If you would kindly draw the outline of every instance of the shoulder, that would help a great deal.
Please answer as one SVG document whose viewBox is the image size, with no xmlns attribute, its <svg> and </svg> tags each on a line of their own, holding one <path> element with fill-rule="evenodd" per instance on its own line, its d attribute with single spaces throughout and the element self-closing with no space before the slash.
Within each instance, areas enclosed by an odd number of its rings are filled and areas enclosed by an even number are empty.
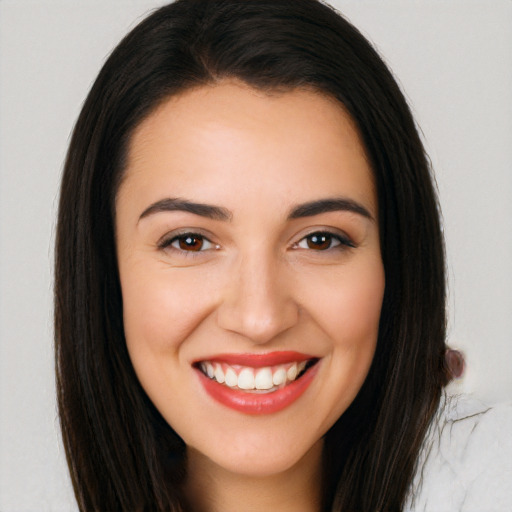
<svg viewBox="0 0 512 512">
<path fill-rule="evenodd" d="M 420 454 L 416 473 L 405 510 L 413 512 L 426 511 L 438 512 L 449 511 L 477 512 L 511 510 L 512 499 L 512 404 L 503 404 L 491 406 L 465 396 L 444 397 L 439 410 L 431 425 Z"/>
</svg>

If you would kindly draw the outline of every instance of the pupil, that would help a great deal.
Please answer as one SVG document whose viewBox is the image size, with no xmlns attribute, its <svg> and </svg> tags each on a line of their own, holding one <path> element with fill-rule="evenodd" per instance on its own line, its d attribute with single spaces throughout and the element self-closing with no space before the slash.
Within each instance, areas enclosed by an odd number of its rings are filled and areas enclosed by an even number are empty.
<svg viewBox="0 0 512 512">
<path fill-rule="evenodd" d="M 319 250 L 329 249 L 331 241 L 331 236 L 326 234 L 315 234 L 310 236 L 308 240 L 308 244 L 309 248 Z"/>
<path fill-rule="evenodd" d="M 203 243 L 201 238 L 196 236 L 189 235 L 180 238 L 179 243 L 180 249 L 186 250 L 199 251 L 202 247 Z"/>
</svg>

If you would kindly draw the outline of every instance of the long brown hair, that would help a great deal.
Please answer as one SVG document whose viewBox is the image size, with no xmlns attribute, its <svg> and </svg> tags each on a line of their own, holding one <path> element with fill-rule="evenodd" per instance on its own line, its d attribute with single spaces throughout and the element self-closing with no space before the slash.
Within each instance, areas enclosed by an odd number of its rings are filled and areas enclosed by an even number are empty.
<svg viewBox="0 0 512 512">
<path fill-rule="evenodd" d="M 56 244 L 55 321 L 56 372 L 60 421 L 69 467 L 80 510 L 175 511 L 186 510 L 179 491 L 184 475 L 185 445 L 150 402 L 139 384 L 128 355 L 123 332 L 122 301 L 117 268 L 114 232 L 114 198 L 123 174 L 128 143 L 135 127 L 169 96 L 230 76 L 264 91 L 310 87 L 340 101 L 356 122 L 375 176 L 379 205 L 380 235 L 386 282 L 377 348 L 370 372 L 356 399 L 326 435 L 324 461 L 324 510 L 399 510 L 403 506 L 412 478 L 420 446 L 445 384 L 445 294 L 444 251 L 437 200 L 429 165 L 409 108 L 392 75 L 374 49 L 355 28 L 331 8 L 315 0 L 179 0 L 154 12 L 127 35 L 110 56 L 90 91 L 73 132 L 62 179 Z"/>
</svg>

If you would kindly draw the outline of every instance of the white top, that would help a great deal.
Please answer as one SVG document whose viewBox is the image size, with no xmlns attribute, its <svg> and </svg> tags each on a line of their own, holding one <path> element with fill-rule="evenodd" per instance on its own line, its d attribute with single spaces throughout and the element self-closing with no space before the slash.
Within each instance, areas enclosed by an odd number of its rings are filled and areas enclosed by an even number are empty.
<svg viewBox="0 0 512 512">
<path fill-rule="evenodd" d="M 425 440 L 418 462 L 418 467 L 405 508 L 405 512 L 471 512 L 512 511 L 512 404 L 504 404 L 489 406 L 467 396 L 451 397 L 443 396 L 438 414 L 434 419 Z"/>
</svg>

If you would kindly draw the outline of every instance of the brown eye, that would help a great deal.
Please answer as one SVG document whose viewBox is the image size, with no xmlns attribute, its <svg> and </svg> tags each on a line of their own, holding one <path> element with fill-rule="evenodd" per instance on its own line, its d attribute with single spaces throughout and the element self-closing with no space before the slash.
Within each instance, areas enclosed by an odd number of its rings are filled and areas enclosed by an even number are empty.
<svg viewBox="0 0 512 512">
<path fill-rule="evenodd" d="M 308 249 L 320 250 L 324 250 L 328 249 L 332 247 L 333 241 L 337 242 L 339 245 L 339 241 L 335 240 L 331 234 L 327 233 L 315 233 L 306 237 L 306 241 Z"/>
<path fill-rule="evenodd" d="M 313 250 L 316 251 L 327 251 L 333 249 L 353 248 L 355 245 L 348 237 L 340 234 L 336 234 L 326 231 L 318 231 L 310 234 L 301 239 L 295 246 L 296 248 Z"/>
<path fill-rule="evenodd" d="M 184 251 L 202 251 L 205 239 L 202 236 L 193 234 L 186 234 L 180 236 L 176 238 L 173 244 L 177 244 L 178 248 Z"/>
<path fill-rule="evenodd" d="M 193 255 L 189 253 L 198 253 L 220 248 L 220 246 L 213 243 L 202 234 L 193 232 L 184 232 L 175 236 L 164 239 L 157 244 L 159 249 L 173 252 L 176 254 L 180 254 L 184 255 L 187 253 L 191 256 Z"/>
</svg>

